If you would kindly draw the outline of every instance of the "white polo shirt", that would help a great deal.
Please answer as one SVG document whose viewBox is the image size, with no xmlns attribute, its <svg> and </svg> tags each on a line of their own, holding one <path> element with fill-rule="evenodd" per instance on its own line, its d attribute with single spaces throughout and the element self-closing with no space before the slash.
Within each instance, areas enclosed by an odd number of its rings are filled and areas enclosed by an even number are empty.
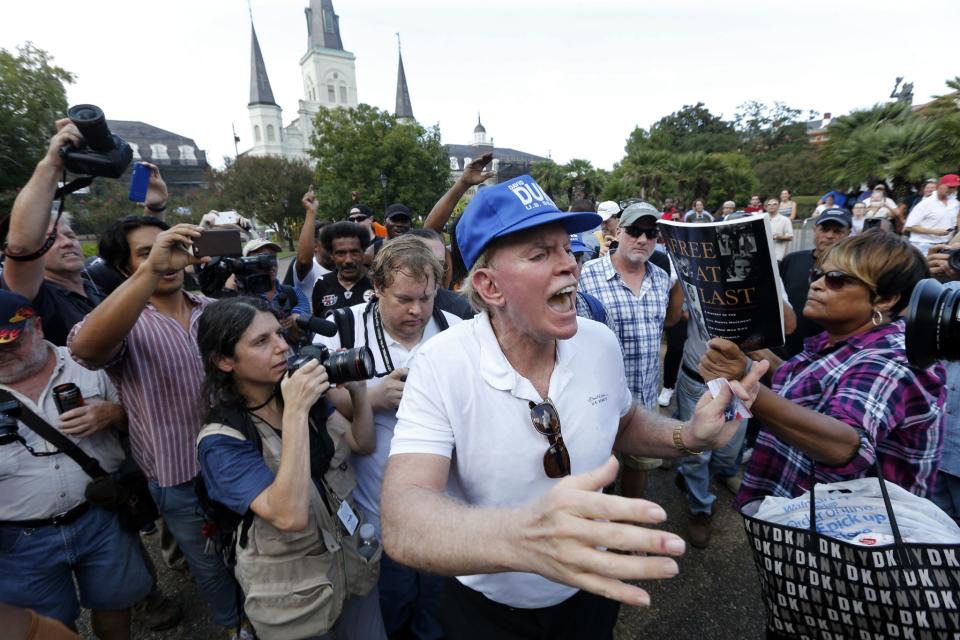
<svg viewBox="0 0 960 640">
<path fill-rule="evenodd" d="M 960 201 L 955 197 L 950 197 L 945 202 L 941 202 L 936 192 L 920 201 L 908 215 L 904 226 L 908 228 L 916 226 L 944 230 L 954 227 L 957 223 L 957 216 L 960 209 Z M 918 233 L 910 233 L 910 241 L 915 244 L 925 245 L 946 243 L 950 237 Z"/>
<path fill-rule="evenodd" d="M 422 347 L 412 364 L 399 409 L 390 455 L 417 453 L 434 454 L 452 458 L 447 493 L 468 504 L 483 507 L 510 507 L 528 504 L 550 490 L 559 480 L 547 478 L 542 462 L 549 443 L 532 425 L 528 401 L 543 401 L 529 380 L 519 375 L 505 358 L 485 312 L 440 334 Z M 611 455 L 620 419 L 630 410 L 633 400 L 625 379 L 622 354 L 616 337 L 604 324 L 578 317 L 578 330 L 573 339 L 558 341 L 557 362 L 549 384 L 549 395 L 559 413 L 563 438 L 570 454 L 573 475 L 587 472 L 601 466 Z M 460 582 L 497 602 L 519 608 L 539 608 L 557 605 L 578 591 L 534 574 L 511 572 L 457 577 Z"/>
<path fill-rule="evenodd" d="M 354 498 L 368 516 L 368 520 L 374 525 L 378 538 L 380 537 L 380 512 L 379 505 L 384 473 L 397 420 L 396 411 L 373 411 L 376 440 L 375 450 L 367 455 L 352 455 L 351 462 L 354 468 L 357 482 Z M 372 350 L 377 375 L 381 376 L 387 371 L 383 356 L 376 339 L 372 312 L 363 317 L 367 302 L 350 307 L 354 321 L 354 347 L 367 346 Z M 409 350 L 398 342 L 384 329 L 384 337 L 389 355 L 394 367 L 400 369 L 408 367 L 409 362 L 427 340 L 441 332 L 438 323 L 432 317 L 426 326 L 420 343 Z M 317 336 L 314 342 L 324 345 L 332 351 L 341 348 L 340 337 L 336 335 L 332 337 Z M 462 322 L 461 318 L 449 313 L 442 312 L 449 327 Z M 383 382 L 384 377 L 375 377 L 366 383 L 369 391 Z M 364 336 L 364 325 L 366 329 L 366 343 Z"/>
</svg>

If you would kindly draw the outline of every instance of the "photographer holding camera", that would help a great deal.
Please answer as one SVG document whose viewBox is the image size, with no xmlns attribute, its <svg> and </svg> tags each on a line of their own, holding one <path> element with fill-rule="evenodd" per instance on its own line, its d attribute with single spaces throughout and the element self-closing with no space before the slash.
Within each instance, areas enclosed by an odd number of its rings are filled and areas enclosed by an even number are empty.
<svg viewBox="0 0 960 640">
<path fill-rule="evenodd" d="M 343 331 L 334 337 L 317 339 L 333 351 L 341 347 L 366 346 L 373 352 L 375 376 L 368 384 L 376 432 L 376 447 L 371 453 L 354 455 L 353 462 L 357 471 L 357 502 L 380 534 L 380 498 L 382 482 L 397 419 L 397 410 L 403 396 L 408 364 L 425 342 L 448 327 L 461 322 L 460 317 L 435 307 L 436 295 L 443 273 L 439 259 L 421 238 L 404 234 L 384 244 L 376 255 L 370 273 L 376 297 L 369 302 L 355 305 L 348 309 L 354 341 L 345 345 Z M 438 576 L 403 566 L 385 555 L 382 560 L 379 590 L 384 622 L 388 634 L 395 634 L 409 622 L 411 630 L 419 640 L 432 640 L 443 636 L 436 616 L 444 580 Z M 342 408 L 347 400 L 341 390 L 331 390 L 330 399 Z"/>
<path fill-rule="evenodd" d="M 373 420 L 364 382 L 336 376 L 343 371 L 327 359 L 330 373 L 316 358 L 302 355 L 288 359 L 289 348 L 283 338 L 276 312 L 261 298 L 241 297 L 216 301 L 205 310 L 199 321 L 198 341 L 205 372 L 203 396 L 210 406 L 207 422 L 198 437 L 198 459 L 209 496 L 244 518 L 236 550 L 236 574 L 246 596 L 245 609 L 260 638 L 305 638 L 335 630 L 338 638 L 363 640 L 385 638 L 375 590 L 378 566 L 375 552 L 365 557 L 360 549 L 363 516 L 350 496 L 356 484 L 348 459 L 351 451 L 362 455 L 374 450 Z M 344 382 L 349 394 L 352 423 L 333 410 L 324 397 L 332 381 Z"/>
<path fill-rule="evenodd" d="M 71 328 L 96 306 L 105 295 L 85 273 L 83 251 L 66 214 L 57 221 L 51 220 L 50 212 L 66 165 L 63 148 L 84 148 L 85 141 L 76 125 L 69 118 L 56 121 L 57 133 L 52 137 L 46 154 L 37 165 L 30 179 L 17 196 L 11 214 L 9 230 L 4 251 L 7 257 L 3 274 L 3 287 L 27 297 L 42 318 L 45 339 L 62 347 Z M 155 206 L 160 197 L 165 203 L 166 189 L 155 166 L 150 165 L 152 174 L 146 206 Z M 51 237 L 56 239 L 44 254 L 40 250 Z"/>
<path fill-rule="evenodd" d="M 125 429 L 126 417 L 106 373 L 89 371 L 72 361 L 66 348 L 45 342 L 41 318 L 25 297 L 8 291 L 0 291 L 0 392 L 3 410 L 0 444 L 0 602 L 32 609 L 74 629 L 81 607 L 90 608 L 92 627 L 98 638 L 126 639 L 130 632 L 130 608 L 150 592 L 153 581 L 144 561 L 136 534 L 121 528 L 116 512 L 89 503 L 85 490 L 92 478 L 75 459 L 35 430 L 28 415 L 29 411 L 69 440 L 109 475 L 116 471 L 125 457 L 114 428 Z M 67 410 L 59 390 L 68 384 L 80 406 Z"/>
<path fill-rule="evenodd" d="M 196 225 L 180 224 L 170 228 L 157 218 L 132 216 L 113 223 L 99 239 L 103 259 L 127 279 L 72 330 L 67 342 L 73 357 L 88 369 L 105 369 L 118 390 L 129 419 L 130 441 L 133 457 L 148 479 L 150 492 L 185 557 L 202 595 L 210 605 L 215 623 L 233 630 L 234 637 L 243 637 L 246 631 L 240 629 L 240 614 L 235 597 L 237 584 L 217 556 L 204 553 L 206 543 L 199 501 L 194 491 L 194 479 L 198 474 L 195 437 L 203 421 L 197 396 L 203 381 L 203 369 L 196 341 L 197 324 L 204 308 L 213 300 L 183 291 L 184 268 L 210 259 L 195 257 L 189 250 L 202 231 Z"/>
<path fill-rule="evenodd" d="M 906 341 L 908 357 L 923 364 L 942 358 L 946 367 L 946 398 L 944 406 L 944 436 L 938 472 L 931 498 L 939 507 L 960 523 L 960 422 L 957 417 L 960 413 L 960 344 L 957 340 L 957 329 L 960 325 L 956 315 L 960 295 L 960 235 L 956 235 L 946 244 L 935 245 L 930 248 L 927 260 L 932 277 L 944 283 L 943 287 L 933 280 L 921 281 L 910 301 L 906 330 Z"/>
</svg>

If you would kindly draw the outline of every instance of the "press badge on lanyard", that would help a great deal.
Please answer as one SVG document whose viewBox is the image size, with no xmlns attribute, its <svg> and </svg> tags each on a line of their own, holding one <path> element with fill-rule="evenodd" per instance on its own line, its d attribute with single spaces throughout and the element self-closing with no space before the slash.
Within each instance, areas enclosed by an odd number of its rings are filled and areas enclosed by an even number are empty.
<svg viewBox="0 0 960 640">
<path fill-rule="evenodd" d="M 354 511 L 346 501 L 342 501 L 337 512 L 337 515 L 347 532 L 349 536 L 353 536 L 359 523 L 359 520 Z"/>
</svg>

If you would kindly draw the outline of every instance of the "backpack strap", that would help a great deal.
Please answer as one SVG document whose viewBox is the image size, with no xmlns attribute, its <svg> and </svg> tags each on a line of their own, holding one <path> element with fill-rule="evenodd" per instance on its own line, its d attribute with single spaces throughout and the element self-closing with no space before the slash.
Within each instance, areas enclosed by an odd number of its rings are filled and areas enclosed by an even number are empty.
<svg viewBox="0 0 960 640">
<path fill-rule="evenodd" d="M 225 435 L 240 440 L 247 440 L 243 433 L 236 429 L 219 423 L 205 424 L 197 436 L 197 446 L 206 437 L 214 435 Z"/>
<path fill-rule="evenodd" d="M 355 341 L 354 315 L 350 307 L 344 307 L 333 310 L 331 319 L 336 324 L 341 347 L 345 349 L 350 349 L 354 347 Z"/>
<path fill-rule="evenodd" d="M 600 301 L 592 295 L 584 292 L 578 291 L 577 293 L 587 304 L 590 310 L 591 319 L 602 323 L 606 323 L 606 310 Z"/>
</svg>

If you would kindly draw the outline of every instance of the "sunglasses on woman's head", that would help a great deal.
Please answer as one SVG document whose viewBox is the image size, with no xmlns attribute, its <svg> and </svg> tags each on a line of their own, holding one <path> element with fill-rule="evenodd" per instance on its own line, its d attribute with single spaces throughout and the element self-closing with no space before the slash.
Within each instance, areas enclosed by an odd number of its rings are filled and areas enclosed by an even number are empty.
<svg viewBox="0 0 960 640">
<path fill-rule="evenodd" d="M 837 270 L 825 271 L 817 267 L 810 269 L 809 282 L 811 284 L 823 278 L 827 288 L 834 291 L 842 289 L 847 283 L 858 283 L 866 285 L 863 281 L 858 278 Z"/>
<path fill-rule="evenodd" d="M 531 419 L 536 430 L 547 437 L 549 445 L 543 457 L 544 471 L 549 478 L 561 478 L 571 474 L 570 458 L 561 433 L 560 419 L 556 408 L 548 398 L 547 400 L 539 404 L 529 401 Z"/>
</svg>

